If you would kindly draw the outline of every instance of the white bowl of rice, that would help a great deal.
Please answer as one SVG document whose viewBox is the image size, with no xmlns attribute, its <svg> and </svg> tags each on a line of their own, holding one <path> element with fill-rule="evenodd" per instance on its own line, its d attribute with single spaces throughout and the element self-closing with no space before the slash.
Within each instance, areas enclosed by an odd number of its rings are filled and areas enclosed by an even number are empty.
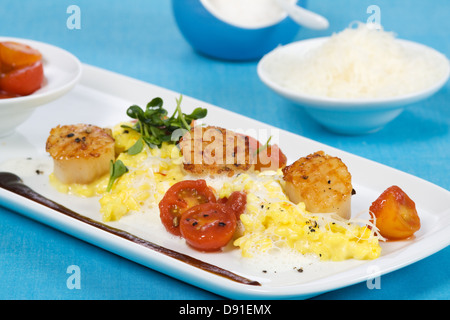
<svg viewBox="0 0 450 320">
<path fill-rule="evenodd" d="M 429 97 L 442 88 L 448 80 L 450 73 L 450 62 L 444 55 L 429 47 L 416 43 L 395 38 L 394 34 L 372 24 L 358 23 L 330 37 L 305 40 L 278 47 L 263 57 L 258 65 L 257 72 L 262 82 L 275 92 L 304 108 L 310 116 L 331 131 L 343 134 L 364 134 L 378 131 L 400 114 L 406 106 Z"/>
</svg>

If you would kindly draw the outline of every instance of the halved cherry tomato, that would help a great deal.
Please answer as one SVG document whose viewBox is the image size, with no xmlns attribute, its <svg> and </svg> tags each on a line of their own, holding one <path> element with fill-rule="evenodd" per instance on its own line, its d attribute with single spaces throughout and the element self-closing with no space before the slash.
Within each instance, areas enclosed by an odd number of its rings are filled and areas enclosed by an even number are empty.
<svg viewBox="0 0 450 320">
<path fill-rule="evenodd" d="M 407 239 L 420 229 L 420 219 L 416 210 L 415 204 L 403 190 L 397 186 L 392 186 L 384 191 L 372 204 L 370 208 L 370 212 L 371 216 L 376 218 L 375 223 L 381 235 L 386 238 L 392 240 L 396 240 Z"/>
<path fill-rule="evenodd" d="M 43 66 L 41 60 L 31 65 L 0 75 L 0 88 L 8 93 L 24 96 L 28 95 L 34 92 L 39 89 L 42 85 L 44 77 Z"/>
<path fill-rule="evenodd" d="M 219 250 L 230 242 L 235 232 L 237 224 L 235 215 L 225 204 L 217 203 L 204 203 L 193 207 L 183 213 L 180 223 L 180 228 L 181 234 L 189 245 L 198 250 L 207 252 Z"/>
<path fill-rule="evenodd" d="M 4 64 L 14 69 L 22 68 L 22 67 L 31 65 L 42 59 L 42 54 L 37 50 L 27 45 L 20 43 L 8 41 L 0 42 L 0 58 Z"/>
<path fill-rule="evenodd" d="M 159 204 L 161 222 L 169 232 L 175 235 L 181 235 L 179 226 L 181 215 L 187 210 L 197 205 L 210 202 L 215 204 L 216 198 L 210 187 L 208 187 L 205 180 L 200 179 L 198 180 L 187 180 L 179 182 L 170 187 Z"/>
<path fill-rule="evenodd" d="M 247 201 L 247 194 L 244 192 L 235 191 L 227 198 L 220 198 L 218 202 L 226 205 L 228 209 L 232 211 L 235 215 L 237 220 L 239 220 L 241 215 L 245 210 L 246 205 Z"/>
</svg>

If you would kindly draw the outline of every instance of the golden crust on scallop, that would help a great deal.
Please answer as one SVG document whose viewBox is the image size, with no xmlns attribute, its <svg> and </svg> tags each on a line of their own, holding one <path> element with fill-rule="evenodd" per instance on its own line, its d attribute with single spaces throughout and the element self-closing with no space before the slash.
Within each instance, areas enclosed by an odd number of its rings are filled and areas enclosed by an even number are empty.
<svg viewBox="0 0 450 320">
<path fill-rule="evenodd" d="M 183 157 L 183 167 L 188 173 L 200 175 L 205 174 L 226 174 L 231 176 L 238 172 L 249 171 L 253 166 L 253 158 L 250 150 L 254 150 L 257 148 L 251 148 L 249 138 L 245 136 L 223 128 L 211 126 L 205 127 L 194 127 L 181 138 L 179 144 Z"/>
<path fill-rule="evenodd" d="M 322 151 L 319 151 L 299 159 L 291 165 L 283 168 L 285 184 L 285 190 L 291 201 L 295 203 L 304 202 L 308 211 L 314 213 L 335 213 L 346 219 L 350 218 L 351 212 L 351 197 L 353 190 L 351 179 L 351 175 L 345 165 L 340 158 L 334 157 L 327 155 Z"/>
<path fill-rule="evenodd" d="M 52 128 L 46 143 L 46 151 L 55 159 L 87 158 L 98 157 L 105 153 L 105 148 L 108 149 L 114 146 L 114 138 L 113 138 L 110 130 L 87 124 L 78 124 L 76 125 L 69 125 L 59 126 Z"/>
<path fill-rule="evenodd" d="M 46 151 L 50 154 L 54 161 L 54 173 L 57 179 L 64 183 L 79 183 L 86 184 L 91 182 L 105 174 L 109 171 L 110 161 L 115 159 L 115 153 L 114 148 L 115 142 L 110 130 L 87 124 L 58 126 L 52 129 L 46 143 Z"/>
</svg>

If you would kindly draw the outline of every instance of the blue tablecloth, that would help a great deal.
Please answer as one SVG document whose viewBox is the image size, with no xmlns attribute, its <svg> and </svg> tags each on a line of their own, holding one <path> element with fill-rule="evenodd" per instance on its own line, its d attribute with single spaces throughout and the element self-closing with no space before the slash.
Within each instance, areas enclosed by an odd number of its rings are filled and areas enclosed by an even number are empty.
<svg viewBox="0 0 450 320">
<path fill-rule="evenodd" d="M 27 38 L 53 44 L 72 52 L 83 62 L 114 71 L 164 87 L 237 112 L 301 135 L 421 177 L 446 189 L 450 189 L 450 83 L 433 97 L 410 107 L 383 130 L 375 134 L 351 137 L 331 134 L 311 120 L 302 110 L 278 97 L 261 84 L 256 74 L 256 62 L 228 62 L 209 59 L 195 53 L 177 29 L 168 0 L 134 0 L 130 1 L 86 0 L 62 1 L 54 0 L 0 0 L 0 35 Z M 220 297 L 141 266 L 0 207 L 0 299 L 216 299 Z M 345 28 L 354 20 L 365 21 L 369 16 L 367 9 L 369 5 L 376 4 L 381 8 L 381 21 L 385 28 L 396 32 L 400 38 L 421 42 L 438 50 L 450 57 L 450 2 L 446 0 L 421 1 L 415 0 L 347 0 L 338 2 L 331 0 L 309 0 L 309 8 L 328 17 L 331 29 L 324 31 L 300 30 L 297 39 L 325 36 Z M 381 277 L 381 288 L 371 290 L 363 283 L 321 295 L 315 299 L 450 299 L 450 247 L 430 257 L 400 270 Z M 68 29 L 66 23 L 69 15 L 66 8 L 75 3 L 81 9 L 81 29 Z M 69 289 L 66 282 L 68 278 L 67 268 L 72 265 L 80 266 L 82 279 L 80 289 Z"/>
</svg>

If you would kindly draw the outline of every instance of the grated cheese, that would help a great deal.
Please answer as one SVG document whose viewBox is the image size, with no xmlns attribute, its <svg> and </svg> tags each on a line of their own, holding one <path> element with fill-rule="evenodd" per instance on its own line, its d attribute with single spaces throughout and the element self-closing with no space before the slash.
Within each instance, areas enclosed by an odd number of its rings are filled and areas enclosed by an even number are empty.
<svg viewBox="0 0 450 320">
<path fill-rule="evenodd" d="M 266 68 L 278 83 L 282 86 L 293 91 L 315 96 L 334 98 L 386 98 L 404 95 L 425 90 L 444 78 L 448 69 L 448 60 L 435 52 L 407 48 L 400 42 L 395 39 L 395 35 L 382 29 L 373 28 L 371 24 L 356 23 L 356 27 L 351 26 L 339 33 L 333 35 L 321 45 L 300 56 L 293 52 L 275 51 L 273 57 L 267 60 Z"/>
</svg>

